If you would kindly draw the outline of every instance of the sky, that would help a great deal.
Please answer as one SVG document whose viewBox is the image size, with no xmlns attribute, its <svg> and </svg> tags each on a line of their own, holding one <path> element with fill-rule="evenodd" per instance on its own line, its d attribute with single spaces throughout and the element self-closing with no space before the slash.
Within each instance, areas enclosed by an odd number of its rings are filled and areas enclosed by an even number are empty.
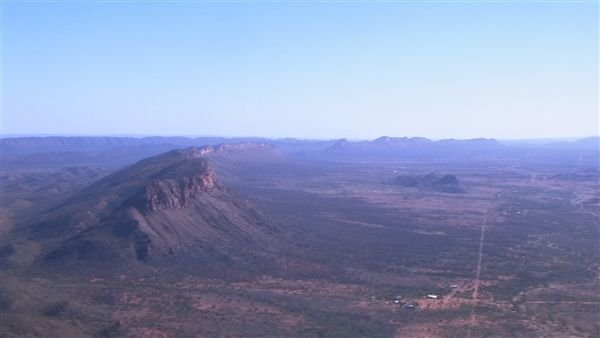
<svg viewBox="0 0 600 338">
<path fill-rule="evenodd" d="M 439 138 L 491 137 L 504 139 L 599 136 L 599 6 L 597 1 L 565 2 L 541 1 L 461 1 L 380 1 L 210 2 L 86 1 L 2 1 L 2 98 L 1 135 L 30 134 L 83 135 L 189 135 L 372 139 L 382 135 Z"/>
</svg>

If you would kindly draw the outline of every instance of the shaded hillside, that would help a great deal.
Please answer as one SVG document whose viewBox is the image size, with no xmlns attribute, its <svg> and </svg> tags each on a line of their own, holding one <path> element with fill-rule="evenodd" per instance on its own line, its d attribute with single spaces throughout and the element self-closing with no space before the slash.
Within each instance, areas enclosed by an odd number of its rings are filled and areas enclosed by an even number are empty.
<svg viewBox="0 0 600 338">
<path fill-rule="evenodd" d="M 458 179 L 455 175 L 448 175 L 439 176 L 433 173 L 422 176 L 398 176 L 393 179 L 393 184 L 405 187 L 415 188 L 432 191 L 447 193 L 464 193 L 465 191 Z"/>
<path fill-rule="evenodd" d="M 70 167 L 62 169 L 49 171 L 35 171 L 1 172 L 0 177 L 0 219 L 0 234 L 5 235 L 9 229 L 14 229 L 15 225 L 27 223 L 32 218 L 36 217 L 37 213 L 56 203 L 56 199 L 60 199 L 85 187 L 110 173 L 111 172 L 103 168 L 87 167 Z"/>
<path fill-rule="evenodd" d="M 266 222 L 265 217 L 247 202 L 228 189 L 218 180 L 209 158 L 220 152 L 240 150 L 248 145 L 193 148 L 172 151 L 146 159 L 97 181 L 52 209 L 44 217 L 45 221 L 34 226 L 31 237 L 45 244 L 39 263 L 88 262 L 101 262 L 119 265 L 146 263 L 159 263 L 181 259 L 198 264 L 228 264 L 263 255 L 266 248 L 277 248 L 279 229 Z"/>
</svg>

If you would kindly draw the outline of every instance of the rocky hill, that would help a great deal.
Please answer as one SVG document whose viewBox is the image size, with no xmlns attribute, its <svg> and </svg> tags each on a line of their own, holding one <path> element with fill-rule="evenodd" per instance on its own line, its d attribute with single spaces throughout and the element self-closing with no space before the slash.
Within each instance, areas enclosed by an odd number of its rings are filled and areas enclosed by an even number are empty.
<svg viewBox="0 0 600 338">
<path fill-rule="evenodd" d="M 158 264 L 183 260 L 197 264 L 228 264 L 258 257 L 267 253 L 267 248 L 276 249 L 279 244 L 279 228 L 269 223 L 263 214 L 220 182 L 211 163 L 212 159 L 225 156 L 227 152 L 244 152 L 251 148 L 260 148 L 265 146 L 250 144 L 239 145 L 211 146 L 172 151 L 146 159 L 112 174 L 92 184 L 48 211 L 42 218 L 46 221 L 33 225 L 30 236 L 44 244 L 39 260 L 40 264 L 89 262 L 124 263 L 121 265 L 144 264 Z"/>
</svg>

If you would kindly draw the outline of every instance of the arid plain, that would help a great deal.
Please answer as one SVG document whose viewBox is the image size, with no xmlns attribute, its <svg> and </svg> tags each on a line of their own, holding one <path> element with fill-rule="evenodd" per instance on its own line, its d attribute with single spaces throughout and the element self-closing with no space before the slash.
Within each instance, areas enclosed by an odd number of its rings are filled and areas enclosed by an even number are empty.
<svg viewBox="0 0 600 338">
<path fill-rule="evenodd" d="M 282 146 L 242 144 L 202 153 L 219 187 L 218 193 L 203 180 L 190 196 L 190 205 L 148 199 L 148 186 L 167 186 L 172 193 L 172 183 L 206 169 L 185 157 L 175 170 L 166 154 L 135 166 L 86 164 L 64 168 L 14 168 L 2 172 L 2 229 L 0 295 L 0 333 L 4 336 L 85 337 L 585 337 L 596 337 L 600 335 L 599 252 L 599 175 L 593 151 L 591 157 L 535 157 L 493 154 L 474 157 L 396 156 L 365 157 L 354 153 L 341 156 L 335 144 L 324 144 L 324 150 L 294 152 Z M 144 187 L 146 205 L 132 204 L 145 218 L 134 218 L 144 235 L 144 256 L 130 254 L 128 245 L 139 250 L 139 237 L 99 231 L 100 227 L 122 227 L 121 223 L 103 220 L 103 213 L 118 198 L 105 196 L 107 191 L 122 193 L 137 189 L 120 190 L 118 175 L 152 173 L 156 166 L 159 176 L 148 174 L 155 183 Z M 86 196 L 101 193 L 102 208 L 80 203 L 99 215 L 92 221 L 77 221 L 82 233 L 77 227 L 53 225 L 62 213 L 74 214 L 73 196 Z M 210 241 L 188 235 L 189 241 L 173 242 L 179 232 L 177 221 L 202 217 Z M 40 236 L 40 226 L 60 229 L 61 235 Z M 103 243 L 100 249 L 81 249 L 90 243 Z M 120 245 L 103 245 L 114 236 Z"/>
</svg>

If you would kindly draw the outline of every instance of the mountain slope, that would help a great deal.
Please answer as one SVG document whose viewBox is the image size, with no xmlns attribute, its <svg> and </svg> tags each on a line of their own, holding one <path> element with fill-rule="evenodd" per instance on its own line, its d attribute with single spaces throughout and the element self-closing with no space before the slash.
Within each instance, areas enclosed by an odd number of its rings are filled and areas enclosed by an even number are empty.
<svg viewBox="0 0 600 338">
<path fill-rule="evenodd" d="M 222 147 L 208 147 L 177 150 L 143 160 L 104 178 L 89 186 L 51 210 L 44 217 L 45 221 L 34 226 L 32 236 L 45 243 L 40 262 L 45 263 L 65 262 L 122 262 L 126 264 L 151 263 L 161 263 L 178 258 L 192 258 L 195 263 L 236 261 L 262 254 L 265 248 L 277 248 L 279 229 L 266 223 L 263 215 L 219 181 L 208 159 L 216 153 L 237 150 L 243 152 L 243 146 Z"/>
</svg>

